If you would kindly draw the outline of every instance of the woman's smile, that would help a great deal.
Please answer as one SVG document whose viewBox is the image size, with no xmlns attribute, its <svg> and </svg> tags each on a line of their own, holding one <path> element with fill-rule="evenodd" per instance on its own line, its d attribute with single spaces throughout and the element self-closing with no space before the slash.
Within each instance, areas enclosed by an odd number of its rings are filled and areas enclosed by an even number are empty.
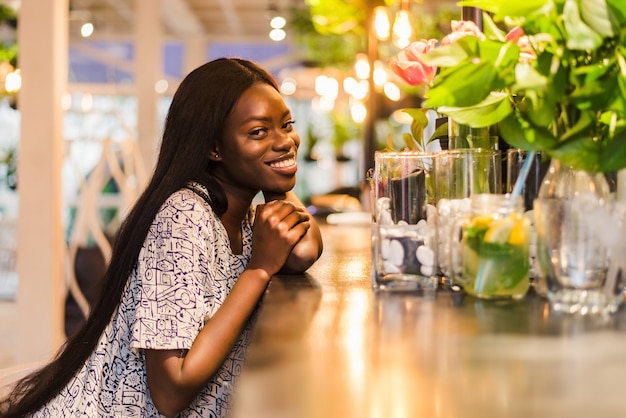
<svg viewBox="0 0 626 418">
<path fill-rule="evenodd" d="M 286 175 L 294 175 L 297 171 L 297 162 L 295 157 L 295 153 L 290 153 L 277 159 L 270 161 L 266 163 L 274 170 Z"/>
</svg>

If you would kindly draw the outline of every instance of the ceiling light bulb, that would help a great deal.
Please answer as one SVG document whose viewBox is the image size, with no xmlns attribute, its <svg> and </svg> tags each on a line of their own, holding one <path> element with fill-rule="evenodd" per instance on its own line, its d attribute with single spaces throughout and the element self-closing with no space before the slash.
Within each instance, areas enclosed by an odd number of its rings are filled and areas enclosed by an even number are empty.
<svg viewBox="0 0 626 418">
<path fill-rule="evenodd" d="M 81 27 L 81 36 L 85 38 L 86 38 L 92 35 L 94 31 L 94 25 L 90 22 L 85 22 Z"/>
<path fill-rule="evenodd" d="M 270 39 L 274 41 L 282 41 L 286 36 L 286 32 L 282 29 L 272 29 L 269 34 Z"/>
<path fill-rule="evenodd" d="M 276 16 L 272 18 L 270 22 L 270 26 L 274 29 L 282 29 L 286 24 L 286 20 L 284 17 L 280 16 Z"/>
</svg>

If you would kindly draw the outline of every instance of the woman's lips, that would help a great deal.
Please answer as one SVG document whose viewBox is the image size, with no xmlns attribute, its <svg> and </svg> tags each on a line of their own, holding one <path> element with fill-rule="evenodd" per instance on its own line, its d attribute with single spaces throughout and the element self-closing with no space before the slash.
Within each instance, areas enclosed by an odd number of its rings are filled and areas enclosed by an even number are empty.
<svg viewBox="0 0 626 418">
<path fill-rule="evenodd" d="M 278 159 L 267 163 L 271 168 L 282 173 L 287 174 L 294 174 L 297 170 L 297 162 L 294 156 L 292 155 L 285 158 Z"/>
</svg>

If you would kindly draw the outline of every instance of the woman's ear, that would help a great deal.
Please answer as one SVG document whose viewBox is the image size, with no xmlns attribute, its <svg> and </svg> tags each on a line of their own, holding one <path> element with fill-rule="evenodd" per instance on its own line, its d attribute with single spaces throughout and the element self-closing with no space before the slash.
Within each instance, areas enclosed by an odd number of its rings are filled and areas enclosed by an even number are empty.
<svg viewBox="0 0 626 418">
<path fill-rule="evenodd" d="M 216 149 L 215 149 L 209 153 L 209 159 L 212 161 L 221 161 L 221 155 L 220 155 L 218 150 Z"/>
</svg>

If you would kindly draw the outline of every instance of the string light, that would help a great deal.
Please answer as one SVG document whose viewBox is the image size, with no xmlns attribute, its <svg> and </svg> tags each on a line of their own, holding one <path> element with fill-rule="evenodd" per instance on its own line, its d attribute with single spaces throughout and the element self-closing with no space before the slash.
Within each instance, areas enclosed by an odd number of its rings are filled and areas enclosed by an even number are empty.
<svg viewBox="0 0 626 418">
<path fill-rule="evenodd" d="M 388 10 L 386 6 L 379 6 L 374 9 L 374 30 L 377 38 L 381 41 L 386 41 L 390 39 L 391 33 L 391 27 L 390 16 Z"/>
<path fill-rule="evenodd" d="M 413 35 L 413 28 L 410 15 L 407 10 L 399 10 L 396 15 L 393 27 L 393 37 L 392 39 L 395 45 L 400 48 L 403 48 L 409 45 L 412 39 Z"/>
</svg>

